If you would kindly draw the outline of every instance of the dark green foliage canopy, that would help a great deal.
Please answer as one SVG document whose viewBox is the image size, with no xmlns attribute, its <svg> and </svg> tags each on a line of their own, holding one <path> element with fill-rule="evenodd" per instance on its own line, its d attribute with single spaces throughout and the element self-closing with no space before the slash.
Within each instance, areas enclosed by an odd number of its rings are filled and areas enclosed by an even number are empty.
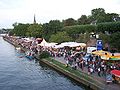
<svg viewBox="0 0 120 90">
<path fill-rule="evenodd" d="M 77 25 L 73 26 L 68 26 L 63 28 L 63 31 L 65 31 L 69 34 L 68 35 L 75 39 L 79 37 L 76 35 L 83 34 L 86 32 L 90 32 L 88 33 L 93 32 L 97 31 L 96 30 L 96 26 L 94 25 Z"/>
<path fill-rule="evenodd" d="M 70 37 L 69 36 L 66 32 L 59 32 L 53 35 L 51 35 L 50 40 L 50 42 L 55 42 L 60 43 L 70 41 L 72 41 L 72 38 Z"/>
<path fill-rule="evenodd" d="M 79 25 L 81 25 L 90 24 L 90 20 L 89 19 L 86 15 L 83 15 L 77 20 Z"/>
<path fill-rule="evenodd" d="M 70 26 L 77 25 L 77 21 L 72 18 L 67 18 L 69 19 L 63 20 L 64 27 L 65 26 Z"/>
<path fill-rule="evenodd" d="M 31 24 L 27 29 L 26 35 L 30 37 L 42 37 L 42 31 L 43 33 L 42 25 L 40 24 Z"/>
<path fill-rule="evenodd" d="M 97 32 L 103 32 L 104 33 L 106 31 L 110 32 L 108 33 L 120 32 L 120 22 L 107 22 L 105 23 L 101 23 L 97 25 Z"/>
<path fill-rule="evenodd" d="M 52 34 L 56 34 L 58 32 L 62 30 L 63 26 L 63 24 L 58 20 L 52 20 L 48 23 L 43 24 L 43 36 L 46 40 L 50 40 L 49 39 Z"/>
<path fill-rule="evenodd" d="M 44 51 L 40 53 L 39 58 L 41 59 L 50 57 L 50 56 L 49 52 L 45 51 Z"/>
<path fill-rule="evenodd" d="M 9 32 L 12 35 L 23 36 L 38 37 L 42 37 L 46 39 L 46 40 L 51 42 L 51 41 L 60 43 L 66 41 L 73 41 L 82 42 L 86 42 L 87 39 L 88 41 L 89 35 L 92 32 L 99 34 L 100 34 L 100 39 L 102 39 L 104 43 L 108 42 L 113 46 L 117 44 L 117 43 L 118 42 L 114 41 L 115 39 L 119 42 L 120 36 L 116 33 L 119 33 L 120 31 L 120 18 L 119 14 L 113 13 L 106 13 L 104 9 L 102 8 L 97 8 L 92 10 L 91 11 L 91 15 L 87 16 L 85 15 L 81 15 L 81 17 L 76 20 L 72 18 L 70 18 L 66 19 L 61 22 L 60 20 L 50 20 L 49 23 L 44 23 L 43 25 L 39 24 L 30 24 L 14 23 L 13 25 L 14 29 Z M 120 46 L 118 45 L 114 47 L 119 48 L 120 48 Z M 117 38 L 118 36 L 119 38 Z M 86 34 L 87 33 L 89 34 Z"/>
<path fill-rule="evenodd" d="M 14 26 L 14 28 L 12 32 L 13 33 L 15 34 L 13 35 L 22 36 L 26 36 L 27 29 L 30 25 L 29 24 L 25 24 L 19 23 L 18 24 L 16 23 L 12 25 Z"/>
</svg>

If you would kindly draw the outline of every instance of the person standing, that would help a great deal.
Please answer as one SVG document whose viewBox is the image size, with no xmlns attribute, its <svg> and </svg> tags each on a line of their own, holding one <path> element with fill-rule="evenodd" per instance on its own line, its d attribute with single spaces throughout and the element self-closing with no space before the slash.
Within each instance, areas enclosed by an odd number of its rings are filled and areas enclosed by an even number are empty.
<svg viewBox="0 0 120 90">
<path fill-rule="evenodd" d="M 102 76 L 100 74 L 101 71 L 101 68 L 99 66 L 98 69 L 98 76 Z"/>
</svg>

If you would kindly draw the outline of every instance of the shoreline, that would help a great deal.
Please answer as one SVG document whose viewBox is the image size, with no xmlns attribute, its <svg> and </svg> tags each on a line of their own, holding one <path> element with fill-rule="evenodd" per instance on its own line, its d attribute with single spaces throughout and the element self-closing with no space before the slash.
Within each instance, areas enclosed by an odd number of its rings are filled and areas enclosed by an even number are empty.
<svg viewBox="0 0 120 90">
<path fill-rule="evenodd" d="M 53 60 L 51 61 L 47 59 L 44 59 L 40 60 L 37 56 L 36 54 L 35 58 L 38 60 L 51 67 L 57 71 L 58 71 L 66 76 L 67 76 L 80 83 L 81 83 L 86 86 L 90 88 L 90 89 L 97 90 L 105 90 L 105 84 L 101 82 L 98 81 L 100 80 L 95 80 L 94 77 L 91 76 L 87 74 L 88 75 L 87 78 L 82 77 L 87 75 L 83 72 L 80 71 L 78 72 L 83 73 L 79 76 L 77 76 L 73 71 L 73 73 L 68 70 L 63 69 L 63 68 L 58 65 L 54 63 L 56 60 Z M 19 47 L 24 51 L 28 50 L 24 48 L 18 45 L 17 45 L 9 40 L 7 38 L 3 37 L 4 40 L 16 47 Z M 92 81 L 87 80 L 88 77 L 90 80 L 90 77 Z M 64 67 L 66 66 L 62 63 L 60 63 L 64 65 Z M 59 64 L 60 62 L 57 61 Z M 75 69 L 74 71 L 76 71 Z"/>
</svg>

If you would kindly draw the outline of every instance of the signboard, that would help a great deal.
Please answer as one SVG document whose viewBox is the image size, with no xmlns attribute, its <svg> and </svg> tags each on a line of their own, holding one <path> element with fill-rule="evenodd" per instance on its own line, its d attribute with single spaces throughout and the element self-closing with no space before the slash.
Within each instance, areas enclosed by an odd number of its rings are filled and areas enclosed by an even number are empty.
<svg viewBox="0 0 120 90">
<path fill-rule="evenodd" d="M 87 47 L 87 53 L 93 53 L 91 52 L 97 50 L 97 48 L 95 47 Z"/>
<path fill-rule="evenodd" d="M 97 40 L 96 46 L 97 48 L 97 50 L 102 50 L 103 49 L 103 45 L 102 40 Z"/>
</svg>

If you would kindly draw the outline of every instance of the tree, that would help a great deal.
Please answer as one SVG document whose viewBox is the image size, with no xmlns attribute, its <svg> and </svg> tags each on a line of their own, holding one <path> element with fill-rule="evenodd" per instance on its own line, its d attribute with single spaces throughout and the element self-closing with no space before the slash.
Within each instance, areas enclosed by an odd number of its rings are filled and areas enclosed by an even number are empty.
<svg viewBox="0 0 120 90">
<path fill-rule="evenodd" d="M 91 11 L 91 15 L 92 14 L 90 18 L 92 19 L 92 22 L 98 23 L 105 22 L 105 16 L 106 14 L 104 9 L 102 8 L 96 8 L 98 9 L 94 9 Z"/>
<path fill-rule="evenodd" d="M 80 42 L 87 43 L 87 41 L 88 41 L 90 37 L 90 33 L 87 32 L 83 34 L 79 34 L 79 36 L 76 40 L 76 42 L 79 42 L 82 43 Z"/>
<path fill-rule="evenodd" d="M 40 24 L 32 24 L 28 27 L 26 35 L 32 37 L 42 37 L 42 31 L 43 33 L 42 25 Z"/>
<path fill-rule="evenodd" d="M 63 27 L 62 23 L 58 20 L 52 20 L 49 22 L 49 26 L 50 32 L 52 32 L 54 34 L 58 32 L 59 30 L 60 32 Z"/>
<path fill-rule="evenodd" d="M 85 15 L 83 15 L 77 20 L 79 25 L 83 25 L 88 24 L 90 23 L 88 17 Z"/>
<path fill-rule="evenodd" d="M 72 26 L 77 24 L 77 21 L 72 18 L 67 18 L 69 19 L 63 20 L 64 26 Z"/>
<path fill-rule="evenodd" d="M 14 27 L 18 25 L 18 23 L 16 21 L 12 26 Z"/>
<path fill-rule="evenodd" d="M 111 47 L 114 48 L 115 48 L 120 51 L 120 43 L 119 45 L 120 41 L 120 37 L 119 39 L 120 35 L 120 32 L 117 32 L 111 35 L 109 40 L 110 44 Z"/>
<path fill-rule="evenodd" d="M 110 35 L 106 35 L 106 34 L 100 32 L 99 35 L 99 40 L 100 38 L 103 42 L 103 46 L 104 45 L 107 43 L 109 43 L 110 37 Z"/>
<path fill-rule="evenodd" d="M 52 20 L 48 23 L 43 24 L 43 37 L 48 40 L 49 40 L 49 39 L 52 34 L 56 34 L 58 32 L 62 30 L 63 26 L 63 24 L 58 20 Z"/>
<path fill-rule="evenodd" d="M 14 26 L 13 31 L 10 31 L 13 33 L 17 36 L 26 36 L 27 29 L 29 26 L 29 24 L 16 23 L 12 25 Z"/>
<path fill-rule="evenodd" d="M 120 19 L 119 14 L 113 13 L 107 13 L 106 16 L 105 20 L 107 21 L 105 22 L 111 22 L 120 21 Z"/>
<path fill-rule="evenodd" d="M 120 32 L 120 22 L 107 22 L 105 23 L 101 23 L 97 24 L 97 32 L 101 32 L 105 33 L 106 31 L 111 34 L 116 32 Z"/>
<path fill-rule="evenodd" d="M 48 41 L 50 37 L 50 34 L 49 23 L 45 23 L 42 25 L 43 29 L 43 35 L 42 36 Z"/>
<path fill-rule="evenodd" d="M 70 41 L 72 40 L 72 38 L 68 36 L 69 35 L 65 32 L 59 32 L 54 35 L 51 35 L 50 40 L 51 42 L 55 42 L 60 43 Z"/>
</svg>

